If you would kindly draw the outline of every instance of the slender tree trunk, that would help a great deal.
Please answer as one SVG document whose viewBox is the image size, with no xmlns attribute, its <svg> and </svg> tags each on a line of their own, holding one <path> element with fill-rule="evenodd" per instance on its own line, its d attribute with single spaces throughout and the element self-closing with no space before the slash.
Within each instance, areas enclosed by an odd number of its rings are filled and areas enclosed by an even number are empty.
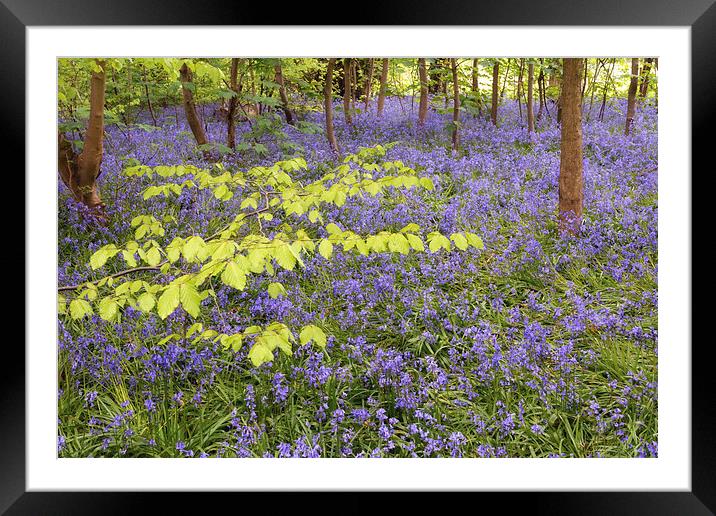
<svg viewBox="0 0 716 516">
<path fill-rule="evenodd" d="M 336 155 L 340 155 L 340 151 L 336 140 L 333 121 L 332 83 L 333 81 L 333 71 L 336 59 L 331 57 L 328 61 L 324 86 L 324 108 L 326 120 L 326 132 L 329 144 L 331 148 Z"/>
<path fill-rule="evenodd" d="M 420 99 L 418 115 L 418 125 L 423 126 L 426 120 L 428 105 L 428 77 L 425 58 L 420 58 L 418 61 L 420 84 Z"/>
<path fill-rule="evenodd" d="M 152 105 L 149 93 L 147 76 L 145 67 L 142 67 L 143 75 L 144 89 L 149 111 L 153 121 L 154 126 L 158 126 L 157 121 Z"/>
<path fill-rule="evenodd" d="M 603 92 L 602 101 L 598 117 L 598 121 L 603 121 L 604 116 L 609 85 L 610 85 L 613 71 L 616 63 L 616 59 L 612 59 L 611 67 L 607 73 L 607 78 L 606 76 Z"/>
<path fill-rule="evenodd" d="M 134 93 L 132 69 L 131 61 L 129 61 L 126 66 L 127 70 L 127 88 L 126 92 L 130 98 L 133 98 L 133 93 Z M 131 121 L 129 117 L 129 113 L 127 109 L 122 111 L 122 116 L 123 120 L 126 125 L 130 125 Z"/>
<path fill-rule="evenodd" d="M 249 78 L 251 83 L 250 88 L 251 95 L 255 98 L 256 96 L 256 85 L 255 74 L 253 64 L 250 59 L 248 61 L 249 73 Z M 258 102 L 254 102 L 254 107 L 256 115 L 261 113 L 261 104 Z"/>
<path fill-rule="evenodd" d="M 474 95 L 478 109 L 478 116 L 482 116 L 481 110 L 482 104 L 480 95 L 479 90 L 479 60 L 476 58 L 473 59 L 472 76 L 472 91 Z"/>
<path fill-rule="evenodd" d="M 625 130 L 624 134 L 629 135 L 631 131 L 636 110 L 636 97 L 639 74 L 639 58 L 632 58 L 630 87 L 629 85 Z"/>
<path fill-rule="evenodd" d="M 496 61 L 493 66 L 492 98 L 491 115 L 491 120 L 493 125 L 497 126 L 497 115 L 498 99 L 499 77 L 499 62 Z"/>
<path fill-rule="evenodd" d="M 204 145 L 208 143 L 207 137 L 197 112 L 192 93 L 193 84 L 192 79 L 192 72 L 184 62 L 180 70 L 180 76 L 182 84 L 183 105 L 188 123 L 198 145 Z"/>
<path fill-rule="evenodd" d="M 503 98 L 505 94 L 506 85 L 508 80 L 511 63 L 512 60 L 508 58 L 507 61 L 507 65 L 505 73 L 505 77 L 504 79 L 502 88 L 500 93 L 500 97 Z"/>
<path fill-rule="evenodd" d="M 459 115 L 460 107 L 459 88 L 457 66 L 456 59 L 452 58 L 450 61 L 452 73 L 453 85 L 453 121 L 452 144 L 453 151 L 458 151 L 460 146 L 459 123 Z"/>
<path fill-rule="evenodd" d="M 233 94 L 229 101 L 227 116 L 227 146 L 232 149 L 234 149 L 236 145 L 235 118 L 235 113 L 238 101 L 238 84 L 237 80 L 239 60 L 238 58 L 232 58 L 230 73 L 230 87 Z"/>
<path fill-rule="evenodd" d="M 377 113 L 379 117 L 382 116 L 383 111 L 385 102 L 386 91 L 387 81 L 389 66 L 389 59 L 385 58 L 382 62 L 382 68 L 380 82 L 379 99 L 378 97 Z"/>
<path fill-rule="evenodd" d="M 358 73 L 357 73 L 359 65 L 357 57 L 356 59 L 352 59 L 351 74 L 351 79 L 352 83 L 351 90 L 351 109 L 354 114 L 355 112 L 355 108 L 356 100 L 358 89 Z"/>
<path fill-rule="evenodd" d="M 649 79 L 653 58 L 645 58 L 643 67 L 642 68 L 640 89 L 639 90 L 639 97 L 643 99 L 647 96 L 649 84 Z"/>
<path fill-rule="evenodd" d="M 479 63 L 477 58 L 474 57 L 472 67 L 472 92 L 476 94 L 479 90 L 479 86 L 478 65 Z"/>
<path fill-rule="evenodd" d="M 521 97 L 522 95 L 522 81 L 523 77 L 525 61 L 523 57 L 520 61 L 520 64 L 516 89 L 520 119 L 521 123 L 523 118 L 522 111 Z"/>
<path fill-rule="evenodd" d="M 581 112 L 582 106 L 580 84 L 583 65 L 582 60 L 578 58 L 565 58 L 563 62 L 562 101 L 563 107 L 561 132 L 559 191 L 559 217 L 561 230 L 573 234 L 577 233 L 581 225 L 583 206 L 583 161 Z"/>
<path fill-rule="evenodd" d="M 352 62 L 351 58 L 344 58 L 344 65 L 343 73 L 344 77 L 344 91 L 343 100 L 345 121 L 348 125 L 352 124 L 351 108 L 350 104 L 352 95 L 351 90 L 351 74 Z"/>
<path fill-rule="evenodd" d="M 100 175 L 100 167 L 103 155 L 104 117 L 105 90 L 106 84 L 105 61 L 96 59 L 95 64 L 97 69 L 93 70 L 90 81 L 90 110 L 88 123 L 84 138 L 83 151 L 78 156 L 73 150 L 70 142 L 66 141 L 62 134 L 58 134 L 58 168 L 61 179 L 70 190 L 75 200 L 81 202 L 90 208 L 94 214 L 102 217 L 104 206 L 97 190 L 96 181 Z"/>
<path fill-rule="evenodd" d="M 538 87 L 539 107 L 537 115 L 537 122 L 541 119 L 544 107 L 544 93 L 543 89 L 544 77 L 543 67 L 541 62 L 540 67 L 540 71 L 538 77 Z"/>
<path fill-rule="evenodd" d="M 374 73 L 374 58 L 370 58 L 368 65 L 368 71 L 365 84 L 365 90 L 364 111 L 368 111 L 369 104 L 371 95 L 372 85 L 372 81 Z"/>
<path fill-rule="evenodd" d="M 592 78 L 592 82 L 589 88 L 590 96 L 590 100 L 589 109 L 587 115 L 587 122 L 590 119 L 596 90 L 596 86 L 599 74 L 603 66 L 603 61 L 598 58 L 594 74 Z"/>
<path fill-rule="evenodd" d="M 528 129 L 528 133 L 534 132 L 534 124 L 533 101 L 533 86 L 534 64 L 530 63 L 528 66 L 528 81 L 527 102 L 527 109 Z"/>
<path fill-rule="evenodd" d="M 442 92 L 444 100 L 444 105 L 446 109 L 448 105 L 448 79 L 447 75 L 448 71 L 448 67 L 450 64 L 450 59 L 444 58 L 443 70 L 446 74 L 442 82 Z"/>
<path fill-rule="evenodd" d="M 289 102 L 288 97 L 285 86 L 280 58 L 275 65 L 274 69 L 275 73 L 275 81 L 279 86 L 279 94 L 281 101 L 281 105 L 285 115 L 287 123 L 290 125 L 294 125 L 293 115 L 289 107 Z"/>
<path fill-rule="evenodd" d="M 588 73 L 588 59 L 586 58 L 584 59 L 583 68 L 583 80 L 582 84 L 581 93 L 582 98 L 584 98 L 585 93 L 587 85 Z"/>
</svg>

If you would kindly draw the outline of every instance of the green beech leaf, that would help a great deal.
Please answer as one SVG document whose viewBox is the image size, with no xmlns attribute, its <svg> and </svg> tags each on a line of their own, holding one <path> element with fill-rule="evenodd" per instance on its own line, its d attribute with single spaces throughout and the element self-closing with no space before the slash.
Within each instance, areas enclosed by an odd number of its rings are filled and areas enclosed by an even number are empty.
<svg viewBox="0 0 716 516">
<path fill-rule="evenodd" d="M 119 305 L 115 299 L 108 297 L 101 299 L 99 306 L 99 314 L 102 319 L 108 321 L 113 321 L 118 314 Z"/>
<path fill-rule="evenodd" d="M 388 238 L 388 249 L 392 252 L 397 252 L 402 254 L 406 254 L 410 251 L 410 246 L 409 242 L 403 234 L 399 233 L 393 233 Z"/>
<path fill-rule="evenodd" d="M 415 250 L 420 252 L 424 252 L 425 248 L 423 242 L 420 237 L 414 234 L 408 233 L 405 236 L 410 245 L 411 248 Z"/>
<path fill-rule="evenodd" d="M 200 310 L 200 304 L 201 298 L 195 286 L 188 283 L 181 284 L 180 293 L 180 298 L 182 306 L 192 317 L 198 317 Z"/>
<path fill-rule="evenodd" d="M 468 248 L 468 242 L 464 235 L 460 233 L 453 233 L 450 237 L 450 239 L 454 242 L 456 247 L 461 250 L 464 250 Z"/>
<path fill-rule="evenodd" d="M 229 261 L 223 271 L 221 277 L 221 282 L 238 290 L 243 290 L 246 285 L 246 272 L 236 261 Z"/>
<path fill-rule="evenodd" d="M 319 245 L 319 253 L 327 260 L 331 258 L 333 251 L 333 243 L 326 239 L 323 239 Z"/>
<path fill-rule="evenodd" d="M 261 343 L 256 342 L 258 343 L 254 344 L 248 354 L 248 357 L 256 368 L 263 364 L 269 362 L 273 361 L 273 354 L 266 346 Z"/>
<path fill-rule="evenodd" d="M 277 282 L 274 282 L 269 284 L 268 288 L 268 292 L 271 298 L 276 298 L 280 296 L 286 296 L 286 291 L 283 285 Z"/>
<path fill-rule="evenodd" d="M 465 235 L 468 243 L 474 247 L 480 249 L 484 249 L 484 244 L 482 240 L 479 236 L 475 234 L 470 232 L 466 232 Z"/>
<path fill-rule="evenodd" d="M 292 270 L 295 266 L 297 261 L 296 257 L 292 251 L 290 245 L 284 243 L 277 247 L 274 253 L 274 257 L 279 266 L 283 268 L 288 270 Z"/>
<path fill-rule="evenodd" d="M 300 344 L 304 345 L 311 341 L 315 342 L 315 344 L 324 349 L 327 343 L 327 338 L 324 332 L 318 326 L 312 325 L 306 325 L 301 331 L 299 335 Z"/>
<path fill-rule="evenodd" d="M 169 315 L 179 306 L 180 300 L 180 285 L 170 285 L 161 295 L 157 303 L 157 308 L 158 314 L 163 320 Z"/>
<path fill-rule="evenodd" d="M 153 247 L 147 251 L 145 261 L 151 266 L 156 266 L 160 263 L 161 259 L 161 255 L 159 250 L 157 247 Z"/>
<path fill-rule="evenodd" d="M 434 188 L 434 184 L 432 180 L 428 177 L 421 177 L 419 180 L 420 185 L 424 188 L 430 191 L 435 189 Z"/>
<path fill-rule="evenodd" d="M 137 298 L 137 304 L 142 311 L 146 313 L 150 312 L 154 307 L 156 303 L 156 300 L 153 294 L 146 292 L 142 294 Z"/>
<path fill-rule="evenodd" d="M 91 315 L 93 312 L 92 308 L 88 301 L 78 298 L 71 301 L 69 307 L 70 314 L 73 319 L 79 319 L 85 316 Z"/>
</svg>

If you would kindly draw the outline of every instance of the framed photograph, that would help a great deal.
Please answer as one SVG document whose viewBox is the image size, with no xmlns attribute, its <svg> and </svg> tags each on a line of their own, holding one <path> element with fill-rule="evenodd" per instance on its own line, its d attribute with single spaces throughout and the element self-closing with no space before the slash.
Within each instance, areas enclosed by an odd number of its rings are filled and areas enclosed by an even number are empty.
<svg viewBox="0 0 716 516">
<path fill-rule="evenodd" d="M 154 491 L 466 491 L 496 497 L 513 490 L 526 510 L 563 514 L 712 514 L 716 509 L 714 431 L 708 342 L 692 338 L 691 271 L 691 162 L 709 149 L 716 7 L 710 2 L 564 2 L 536 8 L 523 1 L 486 6 L 468 3 L 392 5 L 336 24 L 315 25 L 306 12 L 286 17 L 282 25 L 250 25 L 262 17 L 260 6 L 213 6 L 26 2 L 5 0 L 0 10 L 6 83 L 5 127 L 26 127 L 8 135 L 9 148 L 25 148 L 27 338 L 4 374 L 0 508 L 10 514 L 72 514 L 135 510 Z"/>
</svg>

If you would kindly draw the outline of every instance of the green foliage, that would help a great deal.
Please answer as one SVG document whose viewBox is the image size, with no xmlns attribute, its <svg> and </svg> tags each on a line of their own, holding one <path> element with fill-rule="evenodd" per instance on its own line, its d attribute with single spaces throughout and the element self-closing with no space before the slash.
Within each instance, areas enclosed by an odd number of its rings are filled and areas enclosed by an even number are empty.
<svg viewBox="0 0 716 516">
<path fill-rule="evenodd" d="M 149 186 L 143 193 L 144 200 L 159 195 L 178 195 L 185 189 L 210 189 L 217 200 L 227 201 L 237 196 L 241 198 L 240 212 L 221 229 L 210 236 L 190 235 L 173 238 L 169 244 L 163 245 L 155 239 L 165 236 L 164 223 L 172 223 L 172 216 L 160 221 L 151 215 L 138 215 L 131 222 L 135 239 L 120 247 L 115 244 L 103 246 L 91 255 L 89 260 L 92 270 L 104 269 L 119 255 L 130 268 L 151 267 L 159 269 L 159 275 L 149 282 L 108 276 L 84 285 L 69 305 L 69 316 L 75 320 L 93 314 L 93 302 L 102 320 L 113 321 L 120 317 L 122 309 L 129 306 L 165 319 L 179 309 L 201 324 L 202 300 L 214 295 L 215 281 L 239 291 L 246 290 L 250 277 L 260 275 L 273 276 L 277 269 L 291 270 L 303 266 L 306 255 L 319 254 L 327 261 L 337 252 L 355 253 L 366 256 L 372 253 L 392 253 L 404 255 L 414 252 L 426 252 L 420 226 L 414 223 L 407 224 L 399 231 L 382 231 L 368 235 L 361 235 L 330 222 L 321 229 L 324 205 L 343 206 L 350 198 L 385 194 L 391 189 L 421 188 L 429 191 L 435 188 L 432 178 L 418 176 L 417 172 L 400 161 L 384 161 L 387 150 L 396 143 L 386 145 L 360 149 L 318 180 L 305 185 L 295 181 L 291 174 L 307 170 L 306 160 L 294 158 L 263 166 L 232 172 L 217 164 L 210 170 L 184 165 L 150 167 L 132 162 L 125 170 L 126 176 L 172 179 L 192 174 L 194 179 Z M 220 335 L 212 330 L 203 331 L 201 339 L 209 336 L 235 351 L 250 337 L 254 342 L 248 356 L 255 367 L 272 361 L 277 348 L 290 356 L 295 338 L 288 327 L 279 322 L 274 322 L 265 328 L 251 327 L 240 334 Z M 463 251 L 471 247 L 483 249 L 482 240 L 476 235 L 467 231 L 445 236 L 435 230 L 426 235 L 429 252 L 450 251 L 453 245 Z M 249 221 L 270 220 L 281 211 L 287 223 L 270 239 Z M 300 331 L 300 345 L 312 342 L 324 348 L 328 338 L 316 325 L 308 325 Z M 268 293 L 273 298 L 289 295 L 280 282 L 269 282 Z M 307 214 L 311 226 L 294 228 L 287 222 Z"/>
</svg>

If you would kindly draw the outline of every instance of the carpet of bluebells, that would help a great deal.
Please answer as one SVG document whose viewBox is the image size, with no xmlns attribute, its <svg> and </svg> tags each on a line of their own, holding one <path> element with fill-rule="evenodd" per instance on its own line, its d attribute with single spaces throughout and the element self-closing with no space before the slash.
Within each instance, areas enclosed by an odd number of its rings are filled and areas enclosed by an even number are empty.
<svg viewBox="0 0 716 516">
<path fill-rule="evenodd" d="M 398 160 L 433 179 L 436 188 L 349 198 L 344 206 L 324 208 L 324 218 L 362 235 L 398 229 L 414 221 L 424 232 L 472 230 L 484 240 L 485 250 L 367 255 L 338 251 L 328 260 L 317 254 L 305 257 L 305 268 L 252 277 L 244 292 L 217 286 L 217 299 L 207 298 L 201 317 L 205 327 L 229 333 L 279 320 L 294 329 L 317 321 L 329 334 L 327 347 L 296 346 L 292 357 L 281 354 L 272 362 L 254 369 L 243 348 L 236 353 L 206 344 L 198 346 L 179 341 L 158 345 L 163 336 L 185 327 L 187 315 L 179 309 L 165 320 L 127 307 L 116 324 L 97 317 L 76 322 L 63 315 L 58 319 L 58 454 L 63 457 L 654 457 L 657 453 L 657 113 L 653 105 L 639 105 L 632 136 L 623 136 L 625 100 L 612 99 L 601 122 L 584 107 L 585 219 L 580 236 L 560 236 L 556 223 L 560 127 L 546 114 L 530 137 L 515 102 L 501 105 L 497 128 L 484 116 L 462 113 L 460 152 L 450 150 L 449 115 L 431 111 L 424 129 L 416 127 L 417 101 L 390 98 L 380 119 L 371 108 L 347 127 L 337 103 L 336 132 L 343 153 L 398 140 L 384 159 Z M 88 257 L 102 245 L 134 240 L 130 220 L 139 214 L 174 217 L 159 242 L 166 246 L 175 236 L 208 235 L 239 212 L 240 192 L 226 203 L 215 199 L 209 190 L 186 189 L 179 197 L 142 199 L 142 190 L 163 178 L 126 178 L 122 168 L 137 163 L 153 166 L 187 163 L 210 167 L 196 147 L 182 114 L 169 107 L 155 131 L 145 126 L 108 127 L 99 189 L 107 207 L 108 223 L 98 224 L 59 187 L 58 285 L 74 284 L 124 269 L 122 262 L 92 272 Z M 221 158 L 229 170 L 245 169 L 301 154 L 309 164 L 295 179 L 316 180 L 337 164 L 322 132 L 298 130 L 281 122 L 280 134 L 262 137 L 266 152 L 242 151 Z M 224 142 L 226 126 L 204 107 L 211 140 Z M 288 295 L 271 299 L 266 286 L 280 280 Z M 323 113 L 315 109 L 304 112 L 304 120 L 323 126 Z M 261 229 L 269 236 L 283 221 L 277 217 Z M 245 121 L 238 126 L 239 138 L 251 129 Z"/>
</svg>

